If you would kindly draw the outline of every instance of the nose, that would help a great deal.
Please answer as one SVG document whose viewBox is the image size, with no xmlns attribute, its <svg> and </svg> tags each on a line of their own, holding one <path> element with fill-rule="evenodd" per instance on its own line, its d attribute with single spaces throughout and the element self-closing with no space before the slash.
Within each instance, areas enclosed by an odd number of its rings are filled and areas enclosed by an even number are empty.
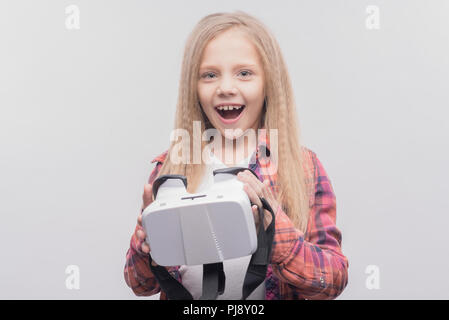
<svg viewBox="0 0 449 320">
<path fill-rule="evenodd" d="M 225 76 L 221 79 L 223 80 L 219 82 L 217 89 L 217 94 L 222 96 L 222 95 L 226 96 L 229 95 L 233 95 L 237 94 L 237 90 L 234 83 L 232 78 L 228 76 L 228 77 Z"/>
</svg>

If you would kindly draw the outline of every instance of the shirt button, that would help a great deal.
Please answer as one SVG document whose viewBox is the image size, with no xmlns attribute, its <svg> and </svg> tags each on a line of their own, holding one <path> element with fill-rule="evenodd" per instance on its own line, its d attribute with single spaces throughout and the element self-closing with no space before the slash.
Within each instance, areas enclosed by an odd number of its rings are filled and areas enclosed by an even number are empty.
<svg viewBox="0 0 449 320">
<path fill-rule="evenodd" d="M 324 278 L 322 275 L 320 278 L 320 285 L 323 287 L 325 287 Z"/>
</svg>

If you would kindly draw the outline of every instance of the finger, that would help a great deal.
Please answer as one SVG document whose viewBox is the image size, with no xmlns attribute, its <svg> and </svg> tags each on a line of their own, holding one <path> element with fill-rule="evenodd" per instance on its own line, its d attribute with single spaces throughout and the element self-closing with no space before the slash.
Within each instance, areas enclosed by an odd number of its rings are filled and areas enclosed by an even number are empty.
<svg viewBox="0 0 449 320">
<path fill-rule="evenodd" d="M 148 254 L 150 252 L 150 248 L 148 244 L 146 243 L 147 242 L 143 243 L 141 248 L 144 253 Z M 158 266 L 157 263 L 153 262 L 155 261 L 153 259 L 151 263 L 154 266 Z"/>
<path fill-rule="evenodd" d="M 266 179 L 263 183 L 265 187 L 265 190 L 267 194 L 267 196 L 273 199 L 275 199 L 275 197 L 272 189 L 270 180 Z"/>
<path fill-rule="evenodd" d="M 148 244 L 145 242 L 143 242 L 141 246 L 141 248 L 144 253 L 148 253 L 150 252 L 150 248 Z"/>
<path fill-rule="evenodd" d="M 266 230 L 271 223 L 272 221 L 272 216 L 270 212 L 266 210 L 264 210 L 264 230 Z"/>
<path fill-rule="evenodd" d="M 259 196 L 260 197 L 269 198 L 270 196 L 271 187 L 270 185 L 270 181 L 267 179 L 262 182 L 257 178 L 250 172 L 249 171 L 245 171 L 248 177 L 248 181 Z"/>
<path fill-rule="evenodd" d="M 258 231 L 259 219 L 259 211 L 257 205 L 253 205 L 252 208 L 253 215 L 255 223 L 256 229 L 256 231 Z"/>
<path fill-rule="evenodd" d="M 263 194 L 262 187 L 263 185 L 253 174 L 246 170 L 247 171 L 241 172 L 241 175 L 239 176 L 241 181 L 249 184 L 253 189 L 259 197 L 265 196 Z"/>
<path fill-rule="evenodd" d="M 153 202 L 153 197 L 152 193 L 153 189 L 151 184 L 145 184 L 144 188 L 144 192 L 142 197 L 143 201 L 143 209 L 144 209 L 150 204 Z"/>
<path fill-rule="evenodd" d="M 146 236 L 145 232 L 143 230 L 139 229 L 138 231 L 137 229 L 136 235 L 138 238 L 138 239 L 142 241 L 145 240 Z"/>
<path fill-rule="evenodd" d="M 262 186 L 264 197 L 268 199 L 274 199 L 273 192 L 272 194 L 271 184 L 270 180 L 266 179 L 262 182 Z"/>
<path fill-rule="evenodd" d="M 267 179 L 263 181 L 263 183 L 266 189 L 267 193 L 271 193 L 269 194 L 273 193 L 271 191 L 271 184 L 269 180 Z"/>
<path fill-rule="evenodd" d="M 269 203 L 272 208 L 276 213 L 278 206 L 277 198 L 274 195 L 273 191 L 271 187 L 271 183 L 270 180 L 266 179 L 263 183 L 266 187 L 265 189 L 266 195 L 266 199 Z"/>
<path fill-rule="evenodd" d="M 253 190 L 251 186 L 246 183 L 244 185 L 244 190 L 247 194 L 252 204 L 256 204 L 258 207 L 262 207 L 262 204 L 259 197 L 254 190 Z"/>
<path fill-rule="evenodd" d="M 137 220 L 138 225 L 141 226 L 142 226 L 142 214 L 139 214 Z"/>
<path fill-rule="evenodd" d="M 256 193 L 258 197 L 263 197 L 269 203 L 271 207 L 275 206 L 276 202 L 276 200 L 272 194 L 271 191 L 270 181 L 267 179 L 262 182 L 259 180 L 252 174 L 248 171 L 245 171 L 247 175 L 243 178 L 244 180 L 248 182 Z M 260 204 L 258 205 L 262 206 L 262 205 L 259 199 Z"/>
</svg>

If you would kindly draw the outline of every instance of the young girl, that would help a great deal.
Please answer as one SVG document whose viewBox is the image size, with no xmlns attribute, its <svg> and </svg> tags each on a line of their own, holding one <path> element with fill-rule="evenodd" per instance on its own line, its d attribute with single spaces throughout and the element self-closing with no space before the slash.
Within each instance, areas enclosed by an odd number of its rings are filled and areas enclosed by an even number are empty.
<svg viewBox="0 0 449 320">
<path fill-rule="evenodd" d="M 156 164 L 144 189 L 142 212 L 152 201 L 152 183 L 159 176 L 165 174 L 182 174 L 188 178 L 188 192 L 195 193 L 208 188 L 212 182 L 212 170 L 227 166 L 245 166 L 256 172 L 259 179 L 247 171 L 241 173 L 238 177 L 244 184 L 244 189 L 252 203 L 255 222 L 258 229 L 258 207 L 262 206 L 260 197 L 265 198 L 275 212 L 275 233 L 272 245 L 271 258 L 265 280 L 251 295 L 248 299 L 332 299 L 337 297 L 348 284 L 348 261 L 341 251 L 341 233 L 336 226 L 336 200 L 329 178 L 315 153 L 300 144 L 298 124 L 290 79 L 277 41 L 261 22 L 245 13 L 239 11 L 234 13 L 219 13 L 206 16 L 197 25 L 187 40 L 183 62 L 176 116 L 175 127 L 184 129 L 193 137 L 195 120 L 201 122 L 201 132 L 207 129 L 215 129 L 221 133 L 222 149 L 207 150 L 206 141 L 201 141 L 201 150 L 213 161 L 202 161 L 198 164 L 193 161 L 193 151 L 188 157 L 188 161 L 172 161 L 174 151 L 178 146 L 173 142 L 170 148 L 151 161 Z M 140 214 L 127 254 L 124 274 L 127 285 L 139 296 L 149 296 L 160 292 L 160 299 L 166 299 L 149 267 L 148 256 L 150 248 L 144 240 L 146 235 L 142 227 Z M 226 284 L 225 292 L 218 299 L 240 299 L 244 275 L 251 256 L 224 261 Z M 202 266 L 173 266 L 166 269 L 187 288 L 196 300 L 201 294 Z M 255 140 L 243 143 L 238 135 L 230 135 L 228 129 L 255 130 L 258 134 Z M 265 209 L 264 229 L 271 223 L 271 215 Z M 184 147 L 193 149 L 193 138 L 184 142 Z M 277 129 L 277 140 L 272 142 L 270 132 Z M 273 160 L 272 153 L 276 162 L 276 172 L 270 170 Z M 227 162 L 229 150 L 234 156 Z M 225 148 L 231 141 L 233 148 Z"/>
</svg>

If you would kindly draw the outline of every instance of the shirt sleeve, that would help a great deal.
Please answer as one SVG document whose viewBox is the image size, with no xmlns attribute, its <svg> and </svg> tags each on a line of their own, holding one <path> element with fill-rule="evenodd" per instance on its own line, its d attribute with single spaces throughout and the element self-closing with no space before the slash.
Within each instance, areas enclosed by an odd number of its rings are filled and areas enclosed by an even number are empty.
<svg viewBox="0 0 449 320">
<path fill-rule="evenodd" d="M 130 245 L 126 255 L 126 261 L 124 271 L 124 277 L 127 284 L 137 296 L 150 296 L 160 292 L 160 287 L 155 277 L 151 271 L 149 264 L 149 255 L 145 253 L 141 250 L 141 246 L 142 242 L 135 235 L 138 228 L 143 229 L 138 224 L 131 238 Z M 156 177 L 162 163 L 158 163 L 150 174 L 149 183 L 152 184 Z"/>
<path fill-rule="evenodd" d="M 313 152 L 312 157 L 315 168 L 315 199 L 310 213 L 306 235 L 295 227 L 285 212 L 279 207 L 275 217 L 275 234 L 273 243 L 271 260 L 274 274 L 280 279 L 288 284 L 288 290 L 293 291 L 286 296 L 301 296 L 307 299 L 335 299 L 347 285 L 348 277 L 348 261 L 341 251 L 341 233 L 336 226 L 336 200 L 331 183 L 321 163 Z"/>
</svg>

